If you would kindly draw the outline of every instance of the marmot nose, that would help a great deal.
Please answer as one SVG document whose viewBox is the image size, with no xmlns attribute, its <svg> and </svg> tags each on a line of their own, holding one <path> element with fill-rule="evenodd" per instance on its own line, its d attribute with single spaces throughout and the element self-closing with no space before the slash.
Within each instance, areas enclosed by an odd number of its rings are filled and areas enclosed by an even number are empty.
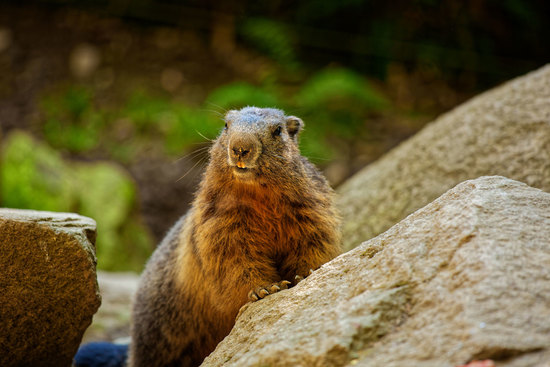
<svg viewBox="0 0 550 367">
<path fill-rule="evenodd" d="M 242 168 L 247 167 L 254 165 L 260 148 L 256 138 L 248 134 L 242 133 L 237 136 L 234 136 L 231 140 L 228 149 L 229 160 L 232 165 L 236 165 Z"/>
<path fill-rule="evenodd" d="M 232 150 L 234 155 L 239 158 L 244 158 L 249 154 L 251 149 L 246 147 L 245 148 L 241 147 L 233 147 Z"/>
<path fill-rule="evenodd" d="M 247 136 L 241 136 L 234 139 L 232 139 L 230 146 L 230 152 L 234 158 L 248 159 L 253 155 L 255 147 L 254 146 L 254 140 Z"/>
</svg>

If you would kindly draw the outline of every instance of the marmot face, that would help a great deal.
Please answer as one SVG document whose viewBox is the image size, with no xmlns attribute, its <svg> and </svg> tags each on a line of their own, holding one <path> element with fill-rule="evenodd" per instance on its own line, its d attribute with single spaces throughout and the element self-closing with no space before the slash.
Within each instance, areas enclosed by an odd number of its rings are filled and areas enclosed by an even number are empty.
<svg viewBox="0 0 550 367">
<path fill-rule="evenodd" d="M 272 174 L 281 170 L 299 156 L 298 141 L 298 135 L 304 125 L 301 119 L 293 116 L 285 116 L 281 110 L 251 107 L 247 107 L 240 110 L 230 110 L 225 117 L 225 126 L 213 146 L 211 153 L 214 160 L 222 165 L 225 171 L 231 175 L 235 180 L 248 183 L 266 180 Z"/>
</svg>

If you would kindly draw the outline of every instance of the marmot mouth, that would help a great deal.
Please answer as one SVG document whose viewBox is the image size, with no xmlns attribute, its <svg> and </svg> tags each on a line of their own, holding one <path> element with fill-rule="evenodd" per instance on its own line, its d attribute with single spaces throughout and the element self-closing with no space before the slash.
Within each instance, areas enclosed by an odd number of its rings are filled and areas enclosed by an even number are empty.
<svg viewBox="0 0 550 367">
<path fill-rule="evenodd" d="M 233 171 L 235 176 L 239 178 L 248 179 L 254 177 L 254 169 L 252 168 L 246 168 L 248 167 L 241 168 L 237 166 L 233 166 Z"/>
</svg>

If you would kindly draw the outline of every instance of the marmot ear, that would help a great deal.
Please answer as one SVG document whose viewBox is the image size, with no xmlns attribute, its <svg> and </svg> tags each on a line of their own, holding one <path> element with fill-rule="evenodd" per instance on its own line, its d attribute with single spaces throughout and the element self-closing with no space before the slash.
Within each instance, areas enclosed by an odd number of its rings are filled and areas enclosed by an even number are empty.
<svg viewBox="0 0 550 367">
<path fill-rule="evenodd" d="M 286 117 L 286 124 L 288 133 L 292 138 L 296 138 L 300 131 L 303 129 L 304 125 L 303 121 L 299 118 L 294 116 L 290 116 Z"/>
</svg>

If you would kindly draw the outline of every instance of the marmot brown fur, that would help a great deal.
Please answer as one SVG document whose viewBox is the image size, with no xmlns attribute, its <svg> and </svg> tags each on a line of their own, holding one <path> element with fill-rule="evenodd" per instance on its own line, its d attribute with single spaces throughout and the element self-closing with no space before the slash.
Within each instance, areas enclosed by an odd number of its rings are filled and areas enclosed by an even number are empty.
<svg viewBox="0 0 550 367">
<path fill-rule="evenodd" d="M 226 126 L 210 148 L 210 160 L 190 211 L 176 223 L 151 257 L 142 276 L 133 309 L 129 367 L 177 366 L 198 366 L 203 360 L 230 331 L 240 308 L 249 300 L 256 300 L 287 287 L 296 276 L 304 277 L 340 253 L 339 218 L 333 203 L 333 192 L 320 172 L 305 158 L 301 156 L 298 147 L 298 136 L 303 127 L 302 119 L 292 116 L 285 116 L 281 110 L 249 107 L 229 112 L 225 116 Z"/>
</svg>

